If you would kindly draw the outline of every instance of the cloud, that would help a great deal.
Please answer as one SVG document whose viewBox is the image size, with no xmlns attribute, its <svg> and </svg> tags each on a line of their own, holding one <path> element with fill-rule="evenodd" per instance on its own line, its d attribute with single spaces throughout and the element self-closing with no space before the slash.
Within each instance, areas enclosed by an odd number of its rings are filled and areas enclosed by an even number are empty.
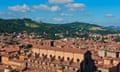
<svg viewBox="0 0 120 72">
<path fill-rule="evenodd" d="M 53 18 L 52 20 L 55 22 L 62 22 L 64 20 L 61 18 Z"/>
<path fill-rule="evenodd" d="M 33 9 L 38 10 L 49 10 L 49 7 L 47 5 L 41 4 L 40 5 L 36 5 L 32 6 Z"/>
<path fill-rule="evenodd" d="M 114 17 L 114 15 L 112 14 L 105 14 L 106 17 Z"/>
<path fill-rule="evenodd" d="M 72 14 L 61 13 L 60 16 L 72 16 Z"/>
<path fill-rule="evenodd" d="M 37 10 L 50 11 L 55 12 L 60 10 L 60 7 L 58 6 L 53 6 L 49 7 L 48 5 L 40 4 L 41 5 L 36 5 L 32 6 L 33 10 Z"/>
<path fill-rule="evenodd" d="M 49 9 L 54 12 L 56 11 L 59 11 L 61 9 L 57 6 L 53 6 Z"/>
<path fill-rule="evenodd" d="M 84 11 L 86 7 L 86 5 L 82 3 L 71 3 L 73 4 L 68 4 L 64 6 L 66 7 L 71 11 Z"/>
<path fill-rule="evenodd" d="M 50 2 L 48 3 L 55 4 L 61 4 L 70 3 L 74 1 L 72 0 L 47 0 Z"/>
<path fill-rule="evenodd" d="M 8 7 L 9 10 L 19 12 L 26 12 L 30 10 L 29 6 L 28 6 L 25 4 L 21 5 L 11 6 Z"/>
</svg>

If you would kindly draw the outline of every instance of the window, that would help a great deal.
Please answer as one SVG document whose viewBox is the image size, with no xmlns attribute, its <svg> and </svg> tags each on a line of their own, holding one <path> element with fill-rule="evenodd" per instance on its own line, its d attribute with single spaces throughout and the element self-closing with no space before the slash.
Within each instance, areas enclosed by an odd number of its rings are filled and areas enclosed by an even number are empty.
<svg viewBox="0 0 120 72">
<path fill-rule="evenodd" d="M 47 65 L 47 62 L 45 62 L 45 65 Z"/>
<path fill-rule="evenodd" d="M 55 67 L 56 67 L 55 63 L 54 66 Z"/>
<path fill-rule="evenodd" d="M 105 51 L 104 56 L 105 58 L 107 55 L 107 51 Z"/>
<path fill-rule="evenodd" d="M 62 60 L 64 60 L 64 57 L 62 57 Z"/>
<path fill-rule="evenodd" d="M 45 57 L 47 57 L 47 54 L 45 54 Z"/>
<path fill-rule="evenodd" d="M 44 56 L 44 54 L 41 55 Z"/>
<path fill-rule="evenodd" d="M 119 58 L 119 52 L 116 52 L 116 57 Z"/>
<path fill-rule="evenodd" d="M 80 62 L 80 59 L 77 59 L 77 62 Z"/>
<path fill-rule="evenodd" d="M 73 71 L 75 71 L 75 68 L 73 68 Z"/>
<path fill-rule="evenodd" d="M 67 60 L 70 60 L 69 56 L 68 58 L 67 56 Z"/>
<path fill-rule="evenodd" d="M 2 60 L 1 59 L 1 55 L 0 58 L 0 63 Z"/>
<path fill-rule="evenodd" d="M 77 59 L 77 62 L 80 62 L 80 59 Z"/>
<path fill-rule="evenodd" d="M 43 43 L 40 44 L 43 45 Z"/>
<path fill-rule="evenodd" d="M 54 41 L 51 41 L 51 46 L 54 46 Z"/>
<path fill-rule="evenodd" d="M 50 55 L 50 58 L 52 58 L 52 55 Z"/>
<path fill-rule="evenodd" d="M 59 59 L 62 57 L 58 56 L 58 60 Z"/>
</svg>

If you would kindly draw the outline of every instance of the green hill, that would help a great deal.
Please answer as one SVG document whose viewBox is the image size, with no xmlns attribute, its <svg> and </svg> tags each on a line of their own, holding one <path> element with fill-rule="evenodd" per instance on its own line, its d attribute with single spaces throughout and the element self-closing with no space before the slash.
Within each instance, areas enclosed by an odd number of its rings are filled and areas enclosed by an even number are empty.
<svg viewBox="0 0 120 72">
<path fill-rule="evenodd" d="M 119 31 L 111 29 L 96 25 L 87 23 L 76 22 L 63 24 L 52 24 L 48 23 L 40 22 L 39 23 L 34 21 L 30 19 L 26 19 L 28 18 L 24 19 L 0 19 L 0 32 L 9 32 L 7 33 L 16 32 L 20 32 L 27 31 L 29 33 L 34 32 L 40 35 L 41 37 L 46 38 L 50 38 L 50 39 L 54 37 L 60 37 L 61 35 L 65 37 L 80 37 L 86 35 L 88 35 L 90 33 L 105 34 L 110 34 L 119 32 Z"/>
</svg>

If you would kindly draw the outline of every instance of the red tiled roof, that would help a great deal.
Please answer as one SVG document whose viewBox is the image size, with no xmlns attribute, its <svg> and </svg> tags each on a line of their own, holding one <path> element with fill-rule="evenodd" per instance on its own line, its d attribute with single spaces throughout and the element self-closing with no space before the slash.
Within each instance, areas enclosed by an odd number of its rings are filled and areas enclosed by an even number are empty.
<svg viewBox="0 0 120 72">
<path fill-rule="evenodd" d="M 19 51 L 19 48 L 5 48 L 5 51 L 8 52 L 14 52 Z"/>
<path fill-rule="evenodd" d="M 4 70 L 6 67 L 6 65 L 0 65 L 0 70 Z"/>
<path fill-rule="evenodd" d="M 38 46 L 36 45 L 32 47 L 42 49 L 49 50 L 60 51 L 65 52 L 76 53 L 80 53 L 84 54 L 87 50 L 82 50 L 75 48 L 59 48 L 55 47 L 43 46 Z"/>
</svg>

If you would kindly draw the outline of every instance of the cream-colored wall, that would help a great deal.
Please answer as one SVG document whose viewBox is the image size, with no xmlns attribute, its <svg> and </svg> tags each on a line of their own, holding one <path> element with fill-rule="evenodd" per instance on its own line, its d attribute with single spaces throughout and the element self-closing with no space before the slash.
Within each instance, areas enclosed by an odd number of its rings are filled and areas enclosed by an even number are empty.
<svg viewBox="0 0 120 72">
<path fill-rule="evenodd" d="M 44 55 L 48 53 L 48 50 L 42 49 L 40 49 L 40 54 L 41 58 L 43 53 Z"/>
<path fill-rule="evenodd" d="M 55 56 L 55 59 L 58 60 L 58 56 L 63 57 L 64 57 L 64 60 L 67 61 L 67 57 L 69 57 L 71 60 L 73 57 L 74 62 L 77 62 L 77 58 L 78 60 L 79 58 L 80 62 L 84 59 L 84 54 L 80 53 L 75 53 L 69 52 L 65 52 L 52 50 L 41 49 L 35 48 L 37 49 L 34 48 L 32 49 L 33 53 L 39 53 L 41 58 L 42 56 L 42 54 L 47 54 L 47 57 L 50 58 L 50 55 Z"/>
<path fill-rule="evenodd" d="M 68 56 L 71 60 L 73 57 L 73 53 L 65 52 L 64 53 L 64 60 L 67 61 Z"/>
<path fill-rule="evenodd" d="M 104 64 L 106 65 L 110 65 L 111 63 L 111 61 L 109 60 L 104 60 Z"/>
<path fill-rule="evenodd" d="M 109 72 L 109 69 L 99 68 L 97 69 L 100 70 L 102 72 Z"/>
<path fill-rule="evenodd" d="M 56 51 L 50 50 L 49 49 L 47 54 L 48 56 L 46 57 L 50 58 L 50 55 L 55 56 L 56 55 L 55 52 Z"/>
<path fill-rule="evenodd" d="M 8 64 L 9 58 L 7 57 L 2 56 L 2 63 L 4 64 Z"/>
<path fill-rule="evenodd" d="M 116 53 L 114 52 L 107 52 L 107 56 L 110 57 L 116 58 Z"/>
<path fill-rule="evenodd" d="M 80 60 L 80 62 L 83 61 L 84 57 L 84 55 L 79 53 L 78 55 L 78 53 L 74 53 L 74 57 L 72 58 L 74 58 L 74 62 L 77 62 L 78 57 Z"/>
<path fill-rule="evenodd" d="M 33 53 L 40 53 L 39 49 L 37 48 L 32 48 Z"/>
<path fill-rule="evenodd" d="M 66 56 L 64 54 L 64 52 L 60 51 L 55 51 L 55 55 L 57 55 L 55 57 L 57 58 L 54 58 L 58 60 L 58 56 L 62 57 Z"/>
<path fill-rule="evenodd" d="M 105 55 L 105 51 L 101 50 L 98 51 L 99 56 L 104 57 Z"/>
<path fill-rule="evenodd" d="M 24 64 L 22 63 L 12 61 L 10 61 L 7 63 L 11 65 L 22 66 Z"/>
<path fill-rule="evenodd" d="M 115 66 L 119 64 L 119 61 L 113 60 L 113 63 Z"/>
</svg>

